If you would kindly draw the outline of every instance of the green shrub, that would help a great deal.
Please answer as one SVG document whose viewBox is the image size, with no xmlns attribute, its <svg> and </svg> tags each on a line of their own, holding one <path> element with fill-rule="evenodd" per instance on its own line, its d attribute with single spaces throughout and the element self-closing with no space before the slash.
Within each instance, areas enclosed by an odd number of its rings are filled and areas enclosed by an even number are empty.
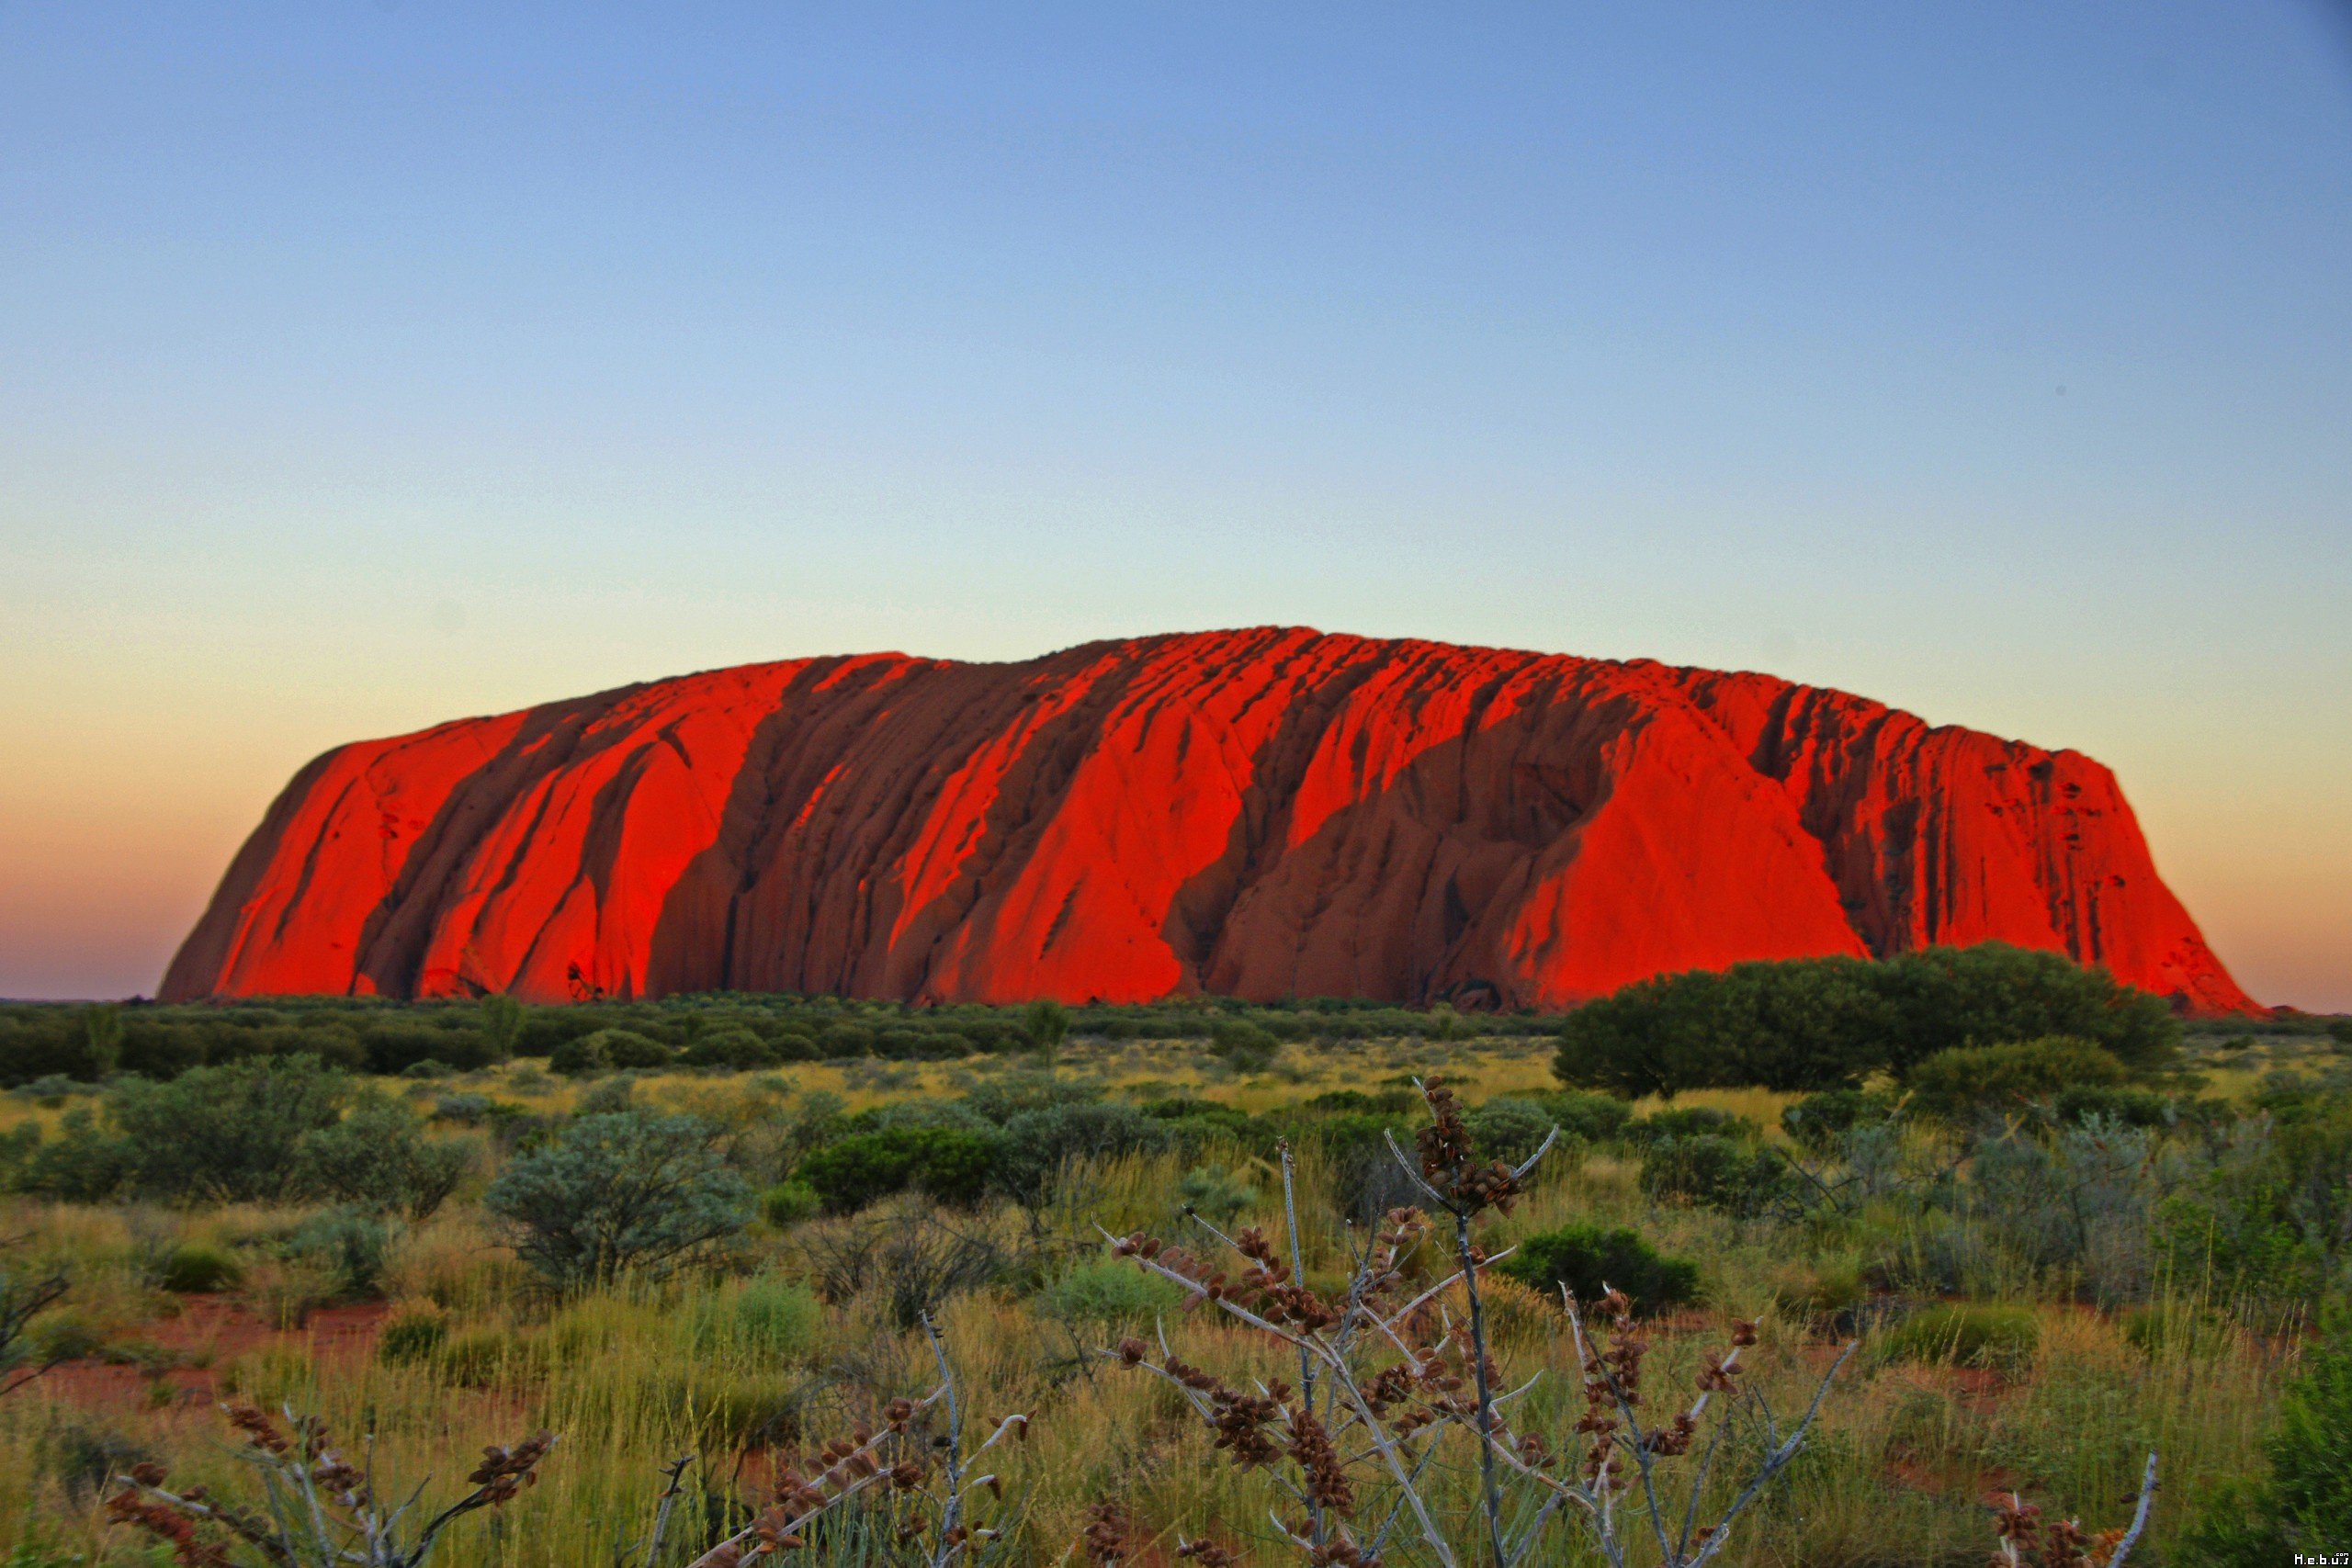
<svg viewBox="0 0 2352 1568">
<path fill-rule="evenodd" d="M 397 1238 L 391 1227 L 377 1213 L 347 1208 L 328 1211 L 304 1221 L 282 1245 L 286 1256 L 320 1264 L 334 1276 L 340 1295 L 345 1299 L 372 1299 L 381 1294 L 381 1284 Z"/>
<path fill-rule="evenodd" d="M 490 1057 L 494 1062 L 505 1062 L 514 1055 L 527 1028 L 528 1011 L 525 1004 L 506 994 L 493 993 L 482 997 L 478 1005 L 478 1031 Z"/>
<path fill-rule="evenodd" d="M 1664 1140 L 1704 1135 L 1750 1142 L 1760 1139 L 1761 1130 L 1755 1122 L 1730 1111 L 1705 1106 L 1676 1106 L 1660 1110 L 1648 1116 L 1627 1122 L 1623 1130 L 1624 1140 L 1640 1147 Z"/>
<path fill-rule="evenodd" d="M 836 1059 L 874 1055 L 876 1031 L 865 1025 L 842 1021 L 828 1023 L 815 1039 L 819 1055 L 825 1059 Z"/>
<path fill-rule="evenodd" d="M 95 1356 L 105 1348 L 106 1336 L 78 1312 L 71 1309 L 50 1314 L 37 1322 L 27 1335 L 28 1359 L 41 1363 L 57 1364 Z"/>
<path fill-rule="evenodd" d="M 2301 1314 L 2326 1295 L 2352 1283 L 2352 1105 L 2332 1097 L 2311 1103 L 2290 1102 L 2218 1131 L 2211 1144 L 2211 1165 L 2192 1181 L 2165 1198 L 2156 1210 L 2158 1245 L 2175 1280 L 2206 1282 L 2214 1292 Z"/>
<path fill-rule="evenodd" d="M 993 1179 L 1019 1202 L 1035 1204 L 1049 1197 L 1065 1165 L 1073 1159 L 1099 1159 L 1164 1148 L 1170 1136 L 1163 1125 L 1125 1104 L 1080 1103 L 1036 1109 L 1017 1113 L 1005 1123 L 1001 1141 L 994 1152 Z"/>
<path fill-rule="evenodd" d="M 1978 1143 L 1971 1168 L 1971 1187 L 1977 1218 L 2012 1256 L 2060 1274 L 2103 1304 L 2140 1301 L 2154 1284 L 2156 1258 L 2153 1242 L 2157 1185 L 2150 1135 L 2143 1130 L 2095 1119 L 2046 1139 L 2018 1135 Z"/>
<path fill-rule="evenodd" d="M 1099 1100 L 1101 1092 L 1090 1085 L 1032 1069 L 1005 1072 L 970 1090 L 964 1102 L 978 1116 L 1000 1125 L 1022 1112 Z"/>
<path fill-rule="evenodd" d="M 2073 1124 L 2096 1117 L 2136 1127 L 2154 1128 L 2177 1124 L 2185 1109 L 2181 1101 L 2151 1089 L 2107 1085 L 2079 1084 L 2061 1091 L 2051 1103 L 2052 1119 L 2062 1124 Z"/>
<path fill-rule="evenodd" d="M 768 1189 L 760 1198 L 761 1217 L 775 1229 L 786 1229 L 814 1216 L 823 1209 L 823 1200 L 817 1190 L 805 1180 L 794 1179 Z"/>
<path fill-rule="evenodd" d="M 1069 1011 L 1060 1002 L 1050 998 L 1040 998 L 1030 1005 L 1023 1018 L 1023 1030 L 1029 1048 L 1050 1067 L 1073 1021 Z"/>
<path fill-rule="evenodd" d="M 340 1121 L 305 1134 L 298 1148 L 297 1189 L 329 1201 L 379 1213 L 401 1211 L 418 1220 L 435 1213 L 473 1166 L 473 1144 L 429 1137 L 422 1121 L 405 1106 L 371 1089 L 362 1093 Z"/>
<path fill-rule="evenodd" d="M 209 1293 L 232 1288 L 243 1279 L 243 1269 L 233 1256 L 224 1248 L 206 1244 L 183 1244 L 166 1255 L 157 1273 L 157 1283 L 165 1291 L 176 1293 Z"/>
<path fill-rule="evenodd" d="M 737 1071 L 756 1069 L 775 1065 L 781 1058 L 775 1047 L 748 1027 L 735 1026 L 712 1031 L 697 1036 L 678 1058 L 685 1066 L 698 1068 Z"/>
<path fill-rule="evenodd" d="M 349 1093 L 349 1080 L 339 1071 L 324 1067 L 315 1057 L 299 1055 L 282 1058 L 254 1058 L 190 1070 L 169 1083 L 130 1082 L 113 1089 L 107 1099 L 107 1115 L 123 1144 L 129 1183 L 138 1190 L 171 1201 L 270 1201 L 291 1196 L 299 1187 L 303 1141 L 308 1134 L 337 1123 Z"/>
<path fill-rule="evenodd" d="M 1633 1117 L 1633 1107 L 1628 1101 L 1609 1094 L 1570 1090 L 1551 1092 L 1530 1097 L 1564 1133 L 1590 1145 L 1621 1138 Z"/>
<path fill-rule="evenodd" d="M 968 1042 L 954 1032 L 929 1029 L 895 1028 L 877 1031 L 873 1051 L 876 1056 L 891 1060 L 934 1060 L 958 1057 L 968 1053 Z"/>
<path fill-rule="evenodd" d="M 444 1077 L 457 1070 L 469 1070 L 490 1065 L 493 1059 L 492 1048 L 480 1032 L 470 1028 L 450 1029 L 420 1021 L 397 1018 L 368 1026 L 358 1036 L 366 1070 L 381 1076 Z"/>
<path fill-rule="evenodd" d="M 1107 1324 L 1145 1321 L 1182 1306 L 1188 1292 L 1169 1280 L 1147 1273 L 1124 1261 L 1105 1258 L 1081 1262 L 1050 1285 L 1037 1296 L 1039 1309 L 1053 1317 L 1076 1322 Z"/>
<path fill-rule="evenodd" d="M 26 1190 L 26 1177 L 33 1159 L 42 1142 L 41 1129 L 36 1122 L 26 1122 L 0 1134 L 0 1191 L 20 1191 Z"/>
<path fill-rule="evenodd" d="M 802 1160 L 795 1177 L 817 1192 L 828 1211 L 850 1213 L 888 1194 L 917 1188 L 945 1202 L 967 1205 L 976 1202 L 986 1190 L 1001 1142 L 999 1135 L 947 1127 L 899 1125 L 845 1136 L 820 1147 Z"/>
<path fill-rule="evenodd" d="M 1804 1318 L 1829 1318 L 1848 1313 L 1860 1305 L 1869 1293 L 1860 1268 L 1851 1262 L 1831 1260 L 1813 1267 L 1793 1266 L 1775 1279 L 1773 1293 L 1776 1305 L 1785 1314 Z"/>
<path fill-rule="evenodd" d="M 56 1138 L 40 1142 L 38 1127 L 27 1126 L 37 1141 L 28 1151 L 17 1146 L 12 1150 L 17 1162 L 17 1183 L 24 1191 L 65 1201 L 97 1202 L 114 1196 L 130 1178 L 133 1156 L 126 1141 L 100 1130 L 93 1111 L 78 1107 L 63 1114 Z"/>
<path fill-rule="evenodd" d="M 434 1359 L 447 1337 L 447 1318 L 437 1311 L 411 1310 L 389 1318 L 378 1332 L 377 1353 L 379 1359 L 389 1365 L 416 1365 Z"/>
<path fill-rule="evenodd" d="M 96 1424 L 64 1410 L 51 1416 L 33 1440 L 34 1472 L 57 1483 L 67 1502 L 80 1508 L 101 1499 L 119 1476 L 154 1457 L 151 1451 L 111 1426 Z M 80 1568 L 88 1561 L 79 1553 L 52 1555 L 20 1547 L 21 1558 L 0 1559 L 0 1568 Z M 133 1556 L 137 1568 L 165 1568 L 172 1557 L 159 1549 L 153 1556 Z"/>
<path fill-rule="evenodd" d="M 1409 1086 L 1409 1079 L 1405 1085 L 1371 1092 L 1356 1089 L 1341 1089 L 1320 1092 L 1300 1102 L 1300 1110 L 1323 1114 L 1408 1115 L 1420 1110 L 1422 1103 L 1419 1092 Z"/>
<path fill-rule="evenodd" d="M 596 1031 L 565 1039 L 552 1045 L 548 1055 L 548 1067 L 551 1072 L 577 1077 L 609 1071 L 613 1065 L 608 1053 L 610 1031 Z"/>
<path fill-rule="evenodd" d="M 592 1085 L 579 1097 L 574 1113 L 582 1116 L 620 1114 L 636 1109 L 634 1073 L 624 1073 Z"/>
<path fill-rule="evenodd" d="M 1584 1306 L 1598 1302 L 1610 1288 L 1624 1292 L 1638 1314 L 1648 1314 L 1697 1300 L 1700 1277 L 1696 1263 L 1662 1254 L 1632 1228 L 1574 1224 L 1522 1238 L 1516 1252 L 1498 1266 L 1498 1271 L 1555 1299 L 1563 1284 Z"/>
<path fill-rule="evenodd" d="M 32 1100 L 46 1107 L 53 1108 L 62 1105 L 68 1098 L 91 1091 L 92 1086 L 62 1075 L 49 1075 L 24 1084 L 9 1092 L 16 1097 Z"/>
<path fill-rule="evenodd" d="M 511 1161 L 483 1196 L 484 1207 L 507 1224 L 521 1258 L 560 1288 L 606 1281 L 625 1271 L 660 1274 L 746 1228 L 751 1217 L 751 1192 L 741 1178 L 727 1167 L 716 1145 L 715 1130 L 698 1118 L 631 1112 L 576 1118 L 548 1143 Z"/>
<path fill-rule="evenodd" d="M 0 1252 L 0 1388 L 11 1381 L 9 1374 L 21 1371 L 33 1347 L 33 1326 L 43 1320 L 43 1314 L 70 1293 L 72 1279 L 63 1269 L 52 1268 L 22 1269 L 11 1265 L 4 1252 Z"/>
<path fill-rule="evenodd" d="M 1222 1227 L 1229 1225 L 1236 1217 L 1258 1199 L 1257 1188 L 1219 1164 L 1213 1164 L 1188 1170 L 1180 1180 L 1177 1196 L 1182 1205 Z"/>
<path fill-rule="evenodd" d="M 822 1306 L 808 1286 L 770 1275 L 754 1279 L 730 1294 L 702 1298 L 696 1308 L 691 1335 L 698 1353 L 710 1353 L 725 1347 L 761 1359 L 789 1359 L 804 1354 L 816 1344 L 823 1321 Z"/>
<path fill-rule="evenodd" d="M 1555 1122 L 1543 1106 L 1533 1100 L 1513 1097 L 1499 1097 L 1485 1102 L 1464 1117 L 1476 1154 L 1482 1158 L 1504 1161 L 1515 1167 L 1533 1155 L 1552 1131 Z"/>
<path fill-rule="evenodd" d="M 2215 1313 L 2185 1301 L 2162 1301 L 2123 1313 L 2117 1325 L 2125 1340 L 2152 1361 L 2170 1359 L 2209 1362 L 2227 1353 L 2232 1333 L 2226 1322 Z"/>
<path fill-rule="evenodd" d="M 459 1387 L 477 1388 L 491 1386 L 515 1354 L 517 1347 L 512 1336 L 503 1330 L 483 1328 L 451 1337 L 443 1341 L 432 1357 L 436 1374 L 444 1381 Z"/>
<path fill-rule="evenodd" d="M 1881 1350 L 1888 1359 L 1932 1364 L 1948 1364 L 2012 1371 L 2030 1362 L 2040 1346 L 2040 1323 L 2030 1308 L 1984 1303 L 1949 1303 L 1928 1307 L 1904 1319 L 1882 1340 Z"/>
<path fill-rule="evenodd" d="M 2264 1568 L 2297 1561 L 2325 1561 L 2345 1550 L 2346 1522 L 2352 1520 L 2352 1321 L 2340 1312 L 2326 1338 L 2305 1343 L 2299 1368 L 2283 1393 L 2276 1424 L 2262 1444 L 2267 1472 L 2254 1481 L 2217 1487 L 2204 1498 L 2194 1523 L 2182 1539 L 2179 1561 L 2217 1568 Z"/>
<path fill-rule="evenodd" d="M 1192 1097 L 1178 1097 L 1144 1102 L 1137 1107 L 1138 1111 L 1161 1125 L 1172 1145 L 1192 1153 L 1210 1143 L 1224 1140 L 1245 1140 L 1250 1137 L 1255 1119 L 1238 1108 Z"/>
<path fill-rule="evenodd" d="M 1701 971 L 1647 979 L 1577 1009 L 1564 1021 L 1555 1071 L 1565 1083 L 1636 1097 L 1703 1088 L 1756 1085 L 1788 1090 L 1809 1090 L 1850 1083 L 1885 1062 L 1894 1042 L 1893 1009 L 1876 991 L 1877 966 L 1855 958 L 1738 964 L 1720 973 Z"/>
<path fill-rule="evenodd" d="M 1342 1114 L 1303 1116 L 1295 1111 L 1277 1111 L 1259 1120 L 1251 1130 L 1263 1144 L 1286 1135 L 1296 1145 L 1314 1147 L 1330 1168 L 1335 1199 L 1345 1213 L 1360 1221 L 1373 1221 L 1399 1204 L 1417 1204 L 1423 1201 L 1414 1179 L 1402 1170 L 1389 1143 L 1391 1134 L 1407 1152 L 1413 1148 L 1413 1128 L 1402 1115 L 1354 1112 Z"/>
<path fill-rule="evenodd" d="M 1861 1091 L 1849 1088 L 1817 1091 L 1783 1107 L 1781 1119 L 1783 1131 L 1803 1148 L 1818 1156 L 1835 1147 L 1843 1134 L 1880 1110 L 1878 1102 Z"/>
<path fill-rule="evenodd" d="M 893 1100 L 853 1115 L 842 1123 L 842 1131 L 854 1134 L 900 1128 L 939 1128 L 992 1137 L 999 1130 L 998 1125 L 975 1111 L 967 1101 L 930 1097 Z"/>
<path fill-rule="evenodd" d="M 650 1069 L 668 1066 L 677 1054 L 667 1044 L 639 1032 L 621 1029 L 601 1031 L 590 1040 L 602 1042 L 602 1057 L 616 1069 Z"/>
<path fill-rule="evenodd" d="M 803 1380 L 780 1376 L 740 1373 L 709 1380 L 688 1399 L 681 1389 L 678 1414 L 684 1415 L 690 1405 L 696 1432 L 705 1443 L 725 1451 L 738 1451 L 789 1443 L 799 1435 L 808 1390 Z"/>
<path fill-rule="evenodd" d="M 1914 1066 L 1904 1080 L 1922 1112 L 1953 1122 L 1966 1122 L 1981 1114 L 2019 1108 L 2079 1086 L 2106 1086 L 2119 1083 L 2125 1077 L 2124 1064 L 2111 1053 L 2087 1041 L 2068 1036 L 2049 1036 L 1998 1044 L 1953 1048 L 1927 1056 Z"/>
<path fill-rule="evenodd" d="M 1267 1031 L 1244 1020 L 1227 1020 L 1216 1024 L 1212 1035 L 1212 1048 L 1215 1054 L 1238 1072 L 1260 1072 L 1269 1066 L 1281 1048 L 1281 1042 Z"/>
<path fill-rule="evenodd" d="M 1653 1201 L 1690 1204 L 1741 1218 L 1754 1218 L 1777 1210 L 1802 1206 L 1809 1189 L 1803 1179 L 1777 1152 L 1743 1141 L 1711 1134 L 1665 1137 L 1649 1145 L 1643 1153 L 1641 1171 L 1642 1190 Z"/>
<path fill-rule="evenodd" d="M 1581 1007 L 1562 1023 L 1555 1072 L 1566 1083 L 1637 1097 L 1704 1088 L 1754 1085 L 1798 1092 L 1854 1086 L 1873 1070 L 1904 1071 L 1935 1052 L 2050 1036 L 2077 1037 L 2108 1051 L 2134 1070 L 2162 1066 L 2176 1055 L 2181 1029 L 2164 999 L 2120 985 L 2103 970 L 2081 968 L 2062 955 L 1989 942 L 1968 948 L 1932 948 L 1875 962 L 1843 957 L 1735 964 L 1721 973 L 1699 972 L 1648 979 Z"/>
</svg>

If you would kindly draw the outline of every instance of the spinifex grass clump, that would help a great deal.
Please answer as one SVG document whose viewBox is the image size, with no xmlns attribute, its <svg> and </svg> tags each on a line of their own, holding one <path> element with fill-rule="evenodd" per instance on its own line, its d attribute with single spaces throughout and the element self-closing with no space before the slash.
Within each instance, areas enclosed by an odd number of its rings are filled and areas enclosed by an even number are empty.
<svg viewBox="0 0 2352 1568">
<path fill-rule="evenodd" d="M 1623 1293 L 1612 1290 L 1598 1303 L 1607 1321 L 1589 1325 L 1574 1295 L 1561 1292 L 1584 1377 L 1567 1429 L 1548 1434 L 1512 1416 L 1541 1376 L 1507 1391 L 1489 1346 L 1485 1272 L 1496 1262 L 1476 1242 L 1476 1224 L 1487 1212 L 1508 1213 L 1552 1138 L 1518 1165 L 1480 1160 L 1453 1094 L 1436 1079 L 1417 1086 L 1431 1116 L 1410 1159 L 1390 1140 L 1390 1151 L 1429 1209 L 1396 1208 L 1361 1253 L 1340 1300 L 1303 1283 L 1295 1190 L 1284 1149 L 1288 1255 L 1256 1226 L 1229 1236 L 1193 1217 L 1245 1265 L 1237 1277 L 1142 1233 L 1114 1241 L 1114 1250 L 1296 1356 L 1297 1376 L 1238 1386 L 1178 1357 L 1162 1333 L 1158 1348 L 1130 1337 L 1110 1354 L 1170 1383 L 1216 1435 L 1215 1444 L 1238 1466 L 1269 1472 L 1295 1507 L 1273 1520 L 1282 1539 L 1316 1568 L 1374 1568 L 1405 1520 L 1437 1562 L 1510 1568 L 1532 1560 L 1558 1516 L 1611 1564 L 1623 1565 L 1645 1536 L 1666 1568 L 1695 1568 L 1724 1551 L 1732 1526 L 1794 1458 L 1849 1346 L 1821 1380 L 1804 1414 L 1784 1436 L 1762 1401 L 1740 1383 L 1742 1352 L 1757 1341 L 1753 1324 L 1735 1323 L 1724 1349 L 1705 1359 L 1688 1397 L 1663 1401 L 1643 1380 L 1648 1348 Z M 1465 1517 L 1439 1504 L 1435 1472 L 1475 1461 L 1475 1504 Z M 1434 1235 L 1451 1254 L 1452 1273 L 1408 1295 L 1416 1255 Z M 1744 1408 L 1764 1436 L 1761 1447 L 1724 1439 L 1728 1407 Z M 1180 1553 L 1209 1563 L 1233 1561 L 1228 1548 L 1212 1541 L 1184 1541 Z M 1718 1462 L 1740 1456 L 1728 1498 L 1713 1484 Z M 1458 1317 L 1445 1303 L 1458 1290 L 1467 1313 Z"/>
</svg>

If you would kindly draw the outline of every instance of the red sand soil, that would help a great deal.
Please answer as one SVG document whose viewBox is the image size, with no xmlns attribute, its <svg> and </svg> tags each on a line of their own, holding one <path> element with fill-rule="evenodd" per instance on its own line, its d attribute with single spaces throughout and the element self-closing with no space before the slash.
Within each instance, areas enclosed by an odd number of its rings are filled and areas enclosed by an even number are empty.
<svg viewBox="0 0 2352 1568">
<path fill-rule="evenodd" d="M 217 1372 L 236 1358 L 277 1342 L 307 1345 L 315 1362 L 324 1369 L 363 1360 L 372 1353 L 376 1334 L 389 1308 L 379 1301 L 315 1310 L 300 1328 L 283 1331 L 230 1296 L 188 1295 L 177 1315 L 155 1319 L 117 1337 L 118 1344 L 145 1343 L 183 1362 L 153 1380 L 174 1391 L 174 1404 L 209 1406 L 219 1398 Z M 149 1403 L 151 1380 L 141 1369 L 91 1358 L 56 1367 L 31 1386 L 47 1398 L 86 1407 Z"/>
<path fill-rule="evenodd" d="M 534 1001 L 737 987 L 938 1001 L 1144 1000 L 1204 992 L 1265 1000 L 1301 995 L 1556 1008 L 1658 973 L 1768 959 L 2001 941 L 2068 954 L 2205 1014 L 2252 1009 L 2162 879 L 2112 774 L 2089 758 L 1926 722 L 1868 699 L 1758 675 L 1266 628 L 1091 644 L 1020 664 L 964 664 L 888 654 L 741 666 L 334 749 L 300 772 L 242 850 L 164 979 L 165 998 L 307 993 L 459 996 L 503 990 Z"/>
</svg>

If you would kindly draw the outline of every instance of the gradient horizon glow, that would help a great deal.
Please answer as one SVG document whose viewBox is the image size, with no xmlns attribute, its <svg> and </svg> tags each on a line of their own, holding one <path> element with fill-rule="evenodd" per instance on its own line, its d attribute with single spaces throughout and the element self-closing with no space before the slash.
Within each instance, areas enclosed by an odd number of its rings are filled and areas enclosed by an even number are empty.
<svg viewBox="0 0 2352 1568">
<path fill-rule="evenodd" d="M 0 997 L 149 993 L 241 841 L 295 769 L 331 744 L 704 667 L 839 651 L 1014 659 L 1098 637 L 1263 623 L 1771 671 L 2103 761 L 2118 772 L 2165 874 L 2241 983 L 2265 1002 L 2352 1010 L 2352 19 L 2335 4 L 1621 8 L 460 6 L 432 0 L 212 9 L 0 4 Z"/>
</svg>

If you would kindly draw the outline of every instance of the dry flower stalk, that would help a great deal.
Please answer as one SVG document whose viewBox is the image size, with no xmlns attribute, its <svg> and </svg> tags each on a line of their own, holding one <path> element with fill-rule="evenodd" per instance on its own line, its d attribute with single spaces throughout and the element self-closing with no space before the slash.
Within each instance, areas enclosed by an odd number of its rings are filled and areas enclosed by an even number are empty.
<svg viewBox="0 0 2352 1568">
<path fill-rule="evenodd" d="M 244 1439 L 238 1452 L 261 1476 L 265 1512 L 248 1512 L 211 1496 L 201 1485 L 171 1491 L 164 1466 L 142 1462 L 121 1478 L 107 1503 L 110 1521 L 134 1526 L 171 1547 L 176 1562 L 196 1568 L 233 1568 L 252 1561 L 284 1568 L 416 1568 L 427 1562 L 447 1528 L 468 1513 L 503 1506 L 537 1482 L 537 1470 L 557 1440 L 544 1430 L 512 1446 L 489 1446 L 466 1480 L 471 1490 L 406 1535 L 422 1490 L 389 1507 L 379 1498 L 371 1452 L 355 1462 L 333 1447 L 329 1431 L 318 1418 L 285 1411 L 285 1427 L 251 1404 L 223 1405 L 228 1421 Z"/>
<path fill-rule="evenodd" d="M 915 1506 L 901 1522 L 899 1545 L 933 1568 L 950 1568 L 970 1550 L 1000 1539 L 1001 1529 L 970 1523 L 976 1495 L 984 1491 L 1001 1501 L 1003 1485 L 995 1472 L 973 1473 L 972 1463 L 1007 1439 L 1025 1440 L 1030 1417 L 1021 1413 L 1003 1416 L 967 1456 L 961 1435 L 963 1411 L 954 1376 L 935 1328 L 927 1314 L 920 1320 L 938 1368 L 939 1382 L 921 1399 L 895 1398 L 881 1410 L 879 1429 L 865 1427 L 825 1443 L 799 1464 L 786 1464 L 775 1478 L 773 1502 L 746 1527 L 693 1560 L 688 1568 L 733 1568 L 811 1546 L 816 1528 L 860 1495 L 887 1489 Z M 940 1408 L 945 1427 L 933 1443 L 922 1417 Z M 657 1560 L 662 1540 L 658 1524 L 646 1561 Z"/>
</svg>

